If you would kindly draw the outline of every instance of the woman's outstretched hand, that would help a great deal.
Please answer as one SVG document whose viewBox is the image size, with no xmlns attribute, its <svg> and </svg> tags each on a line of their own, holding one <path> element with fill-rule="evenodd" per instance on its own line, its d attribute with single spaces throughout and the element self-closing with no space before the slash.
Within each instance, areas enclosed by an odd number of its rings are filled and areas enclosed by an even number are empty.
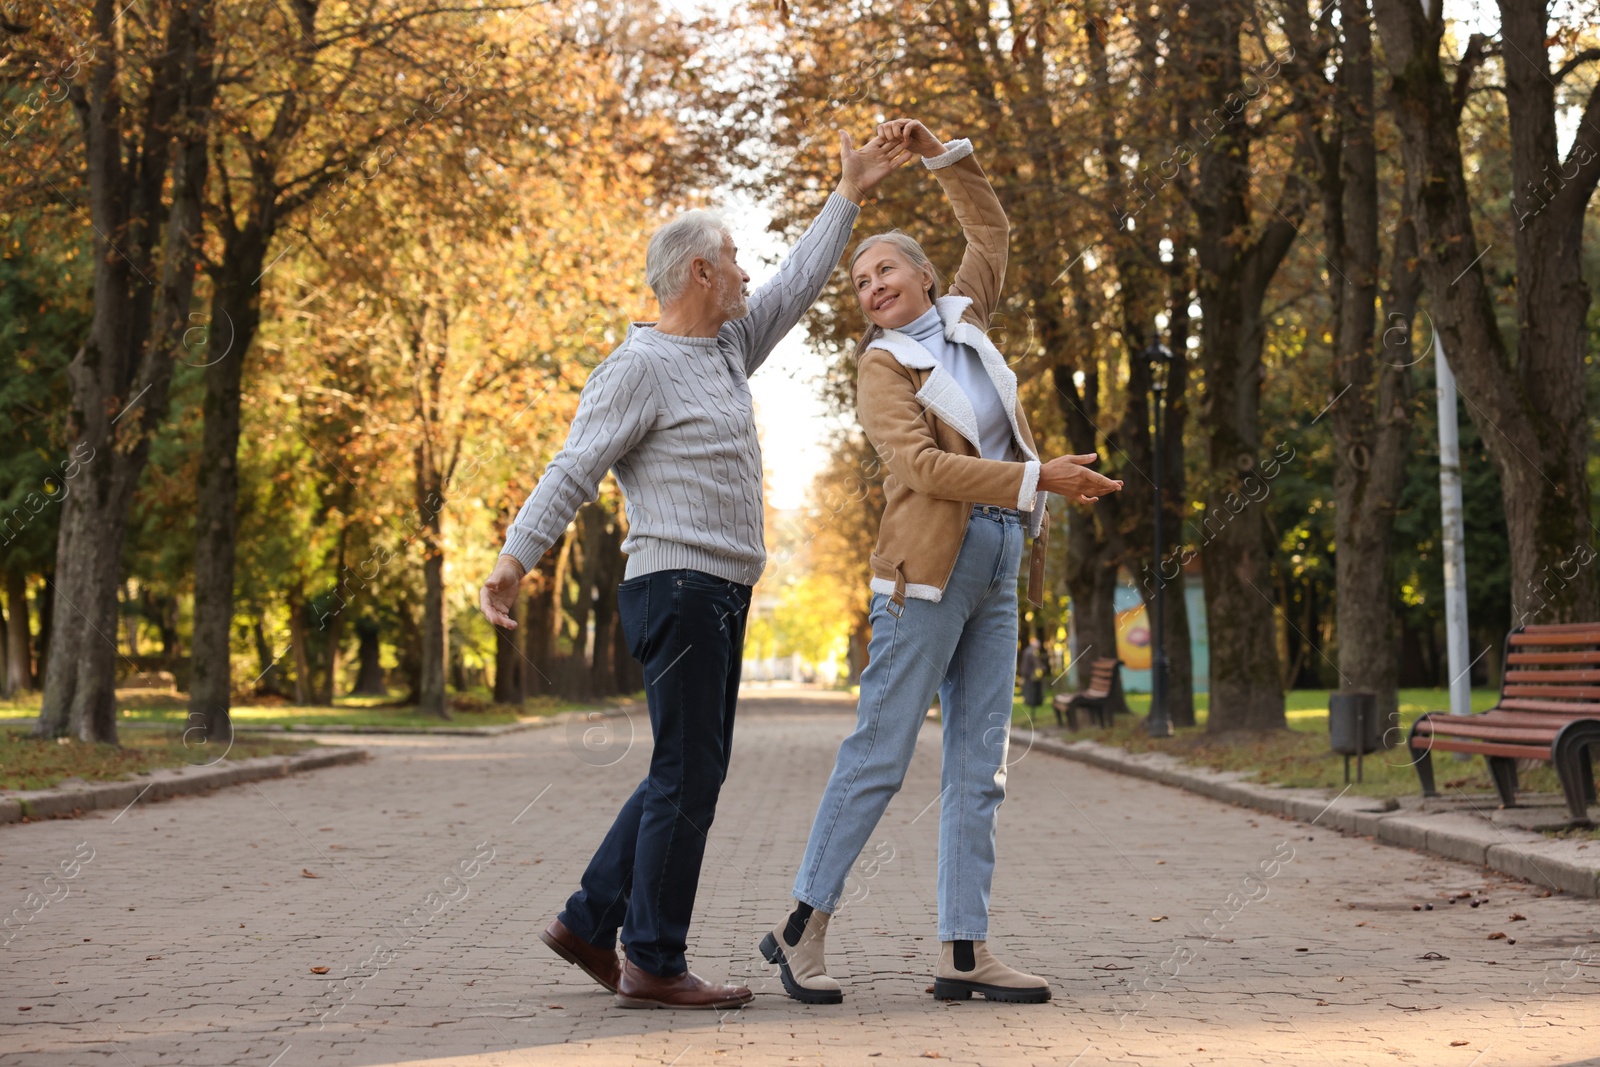
<svg viewBox="0 0 1600 1067">
<path fill-rule="evenodd" d="M 880 124 L 876 131 L 877 135 L 892 143 L 901 145 L 904 149 L 922 157 L 940 156 L 945 150 L 943 142 L 937 137 L 920 121 L 912 119 L 897 119 Z"/>
<path fill-rule="evenodd" d="M 915 157 L 900 142 L 891 142 L 877 135 L 857 149 L 846 130 L 840 130 L 841 180 L 837 191 L 848 199 L 858 202 L 892 171 Z"/>
<path fill-rule="evenodd" d="M 1058 457 L 1042 464 L 1037 487 L 1040 491 L 1056 493 L 1075 503 L 1092 504 L 1101 497 L 1120 490 L 1124 486 L 1122 481 L 1109 478 L 1085 466 L 1098 460 L 1097 454 L 1090 453 Z"/>
</svg>

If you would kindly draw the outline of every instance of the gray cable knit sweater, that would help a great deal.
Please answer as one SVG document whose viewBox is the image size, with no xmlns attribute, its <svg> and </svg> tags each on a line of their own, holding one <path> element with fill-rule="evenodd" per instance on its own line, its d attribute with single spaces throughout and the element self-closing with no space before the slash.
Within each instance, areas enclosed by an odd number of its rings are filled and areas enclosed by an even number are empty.
<svg viewBox="0 0 1600 1067">
<path fill-rule="evenodd" d="M 595 498 L 599 481 L 612 468 L 624 493 L 629 530 L 621 549 L 628 555 L 626 579 L 665 569 L 694 569 L 744 584 L 754 584 L 764 569 L 762 462 L 747 379 L 813 304 L 845 248 L 859 209 L 853 202 L 834 193 L 774 275 L 750 297 L 748 316 L 726 323 L 714 339 L 665 335 L 647 326 L 631 325 L 624 341 L 589 376 L 567 439 L 509 528 L 503 550 L 530 571 L 571 522 L 579 506 Z"/>
</svg>

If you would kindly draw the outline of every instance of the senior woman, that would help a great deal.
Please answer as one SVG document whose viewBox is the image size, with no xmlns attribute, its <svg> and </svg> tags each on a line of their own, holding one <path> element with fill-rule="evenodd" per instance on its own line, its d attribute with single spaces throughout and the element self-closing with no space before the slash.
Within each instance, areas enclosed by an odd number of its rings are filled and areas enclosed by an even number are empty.
<svg viewBox="0 0 1600 1067">
<path fill-rule="evenodd" d="M 794 889 L 796 907 L 760 944 L 791 996 L 806 1003 L 839 1003 L 843 989 L 825 970 L 824 945 L 828 922 L 841 903 L 852 867 L 906 773 L 926 711 L 937 692 L 943 721 L 943 784 L 938 863 L 939 960 L 933 990 L 937 998 L 1040 1002 L 1050 999 L 1047 981 L 1002 964 L 986 946 L 997 810 L 1004 796 L 1018 616 L 1016 586 L 1026 529 L 1034 538 L 1029 598 L 1040 602 L 1048 491 L 1087 504 L 1123 485 L 1086 468 L 1095 455 L 1064 456 L 1041 464 L 1017 392 L 1017 379 L 985 333 L 998 299 L 1006 268 L 1008 220 L 967 139 L 944 144 L 915 119 L 880 125 L 878 134 L 915 152 L 937 177 L 963 230 L 967 248 L 947 294 L 940 297 L 938 276 L 918 243 L 898 230 L 862 240 L 851 263 L 850 278 L 869 326 L 858 345 L 858 420 L 886 465 L 885 509 L 872 562 L 869 661 L 861 680 L 857 727 L 843 743 L 816 814 Z"/>
</svg>

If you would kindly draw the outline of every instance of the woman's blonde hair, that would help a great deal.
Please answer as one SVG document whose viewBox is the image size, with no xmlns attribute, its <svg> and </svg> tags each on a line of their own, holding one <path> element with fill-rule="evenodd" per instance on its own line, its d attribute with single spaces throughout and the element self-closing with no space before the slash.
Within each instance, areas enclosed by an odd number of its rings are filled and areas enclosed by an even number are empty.
<svg viewBox="0 0 1600 1067">
<path fill-rule="evenodd" d="M 932 280 L 926 291 L 931 303 L 940 297 L 940 285 L 939 276 L 925 252 L 916 240 L 902 231 L 896 229 L 886 232 L 869 236 L 860 243 L 851 259 L 849 269 L 852 274 L 856 261 L 872 247 L 881 244 L 889 244 L 909 261 L 914 268 L 925 269 Z M 868 328 L 857 343 L 854 355 L 857 360 L 883 332 L 881 327 L 869 322 Z"/>
</svg>

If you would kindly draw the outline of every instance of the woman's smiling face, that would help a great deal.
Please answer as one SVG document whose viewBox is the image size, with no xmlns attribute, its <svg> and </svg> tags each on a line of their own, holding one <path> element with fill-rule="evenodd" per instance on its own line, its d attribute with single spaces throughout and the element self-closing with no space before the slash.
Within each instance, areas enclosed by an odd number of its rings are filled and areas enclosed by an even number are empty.
<svg viewBox="0 0 1600 1067">
<path fill-rule="evenodd" d="M 887 241 L 871 246 L 857 258 L 851 269 L 851 278 L 863 313 L 870 322 L 884 329 L 897 329 L 914 321 L 932 306 L 929 290 L 933 284 L 933 279 L 927 270 L 913 265 L 905 255 Z"/>
</svg>

